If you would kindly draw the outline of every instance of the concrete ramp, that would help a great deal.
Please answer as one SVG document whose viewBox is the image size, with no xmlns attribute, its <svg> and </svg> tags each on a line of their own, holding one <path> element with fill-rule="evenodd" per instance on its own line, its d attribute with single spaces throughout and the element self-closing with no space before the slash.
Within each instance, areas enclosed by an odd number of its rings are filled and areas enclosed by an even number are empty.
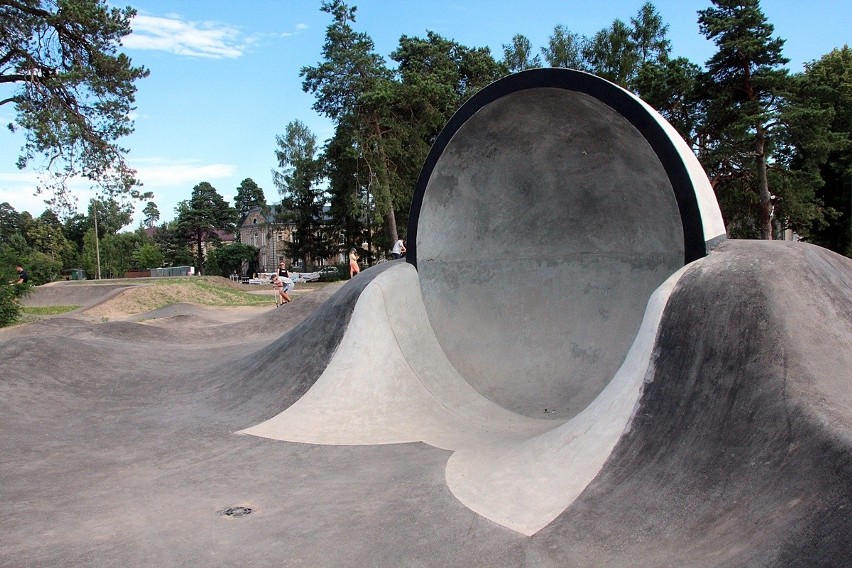
<svg viewBox="0 0 852 568">
<path fill-rule="evenodd" d="M 569 417 L 581 411 L 603 390 L 621 364 L 635 338 L 650 294 L 681 266 L 702 256 L 726 234 L 711 189 L 692 152 L 657 113 L 621 88 L 588 74 L 562 69 L 540 69 L 507 77 L 477 95 L 458 112 L 435 144 L 421 176 L 409 222 L 410 260 L 417 267 L 428 318 L 448 359 L 477 391 L 505 407 L 525 415 Z"/>
<path fill-rule="evenodd" d="M 67 315 L 0 330 L 0 493 L 8 505 L 0 520 L 1 566 L 231 566 L 235 565 L 315 567 L 488 566 L 599 568 L 848 567 L 852 545 L 852 260 L 804 243 L 727 240 L 709 184 L 686 146 L 657 114 L 620 88 L 583 73 L 547 68 L 513 75 L 485 89 L 460 110 L 437 140 L 420 177 L 409 226 L 409 258 L 372 267 L 339 287 L 329 287 L 239 322 L 203 327 L 173 316 L 150 323 L 89 321 Z"/>
<path fill-rule="evenodd" d="M 437 139 L 421 175 L 409 221 L 409 259 L 360 276 L 344 332 L 312 385 L 282 413 L 241 432 L 267 438 L 324 445 L 372 445 L 420 442 L 451 451 L 444 478 L 454 497 L 478 515 L 540 541 L 557 556 L 553 566 L 793 565 L 850 551 L 848 515 L 843 513 L 851 500 L 852 300 L 852 263 L 813 246 L 728 241 L 712 191 L 692 152 L 660 116 L 626 91 L 590 75 L 556 68 L 519 73 L 489 86 L 465 105 Z M 803 286 L 814 296 L 803 304 L 796 287 Z M 813 541 L 799 546 L 789 543 L 807 535 Z"/>
<path fill-rule="evenodd" d="M 449 362 L 440 347 L 426 315 L 415 271 L 410 264 L 399 263 L 374 278 L 360 295 L 341 342 L 323 374 L 306 394 L 280 415 L 243 432 L 257 436 L 304 443 L 357 445 L 419 442 L 456 451 L 447 469 L 446 480 L 455 496 L 475 512 L 523 534 L 534 534 L 560 514 L 598 473 L 628 424 L 649 368 L 654 339 L 665 302 L 681 272 L 674 275 L 651 297 L 639 337 L 622 366 L 599 396 L 580 413 L 568 420 L 536 419 L 511 412 L 480 395 Z"/>
<path fill-rule="evenodd" d="M 516 74 L 492 85 L 468 102 L 445 128 L 430 154 L 419 181 L 409 225 L 410 261 L 385 271 L 363 289 L 339 347 L 312 389 L 282 414 L 244 432 L 269 438 L 327 444 L 375 444 L 421 441 L 458 452 L 447 467 L 447 483 L 458 499 L 487 518 L 525 534 L 534 534 L 565 509 L 597 474 L 627 426 L 640 395 L 665 301 L 686 262 L 702 257 L 725 233 L 708 183 L 688 148 L 653 110 L 621 88 L 587 74 L 558 68 Z"/>
</svg>

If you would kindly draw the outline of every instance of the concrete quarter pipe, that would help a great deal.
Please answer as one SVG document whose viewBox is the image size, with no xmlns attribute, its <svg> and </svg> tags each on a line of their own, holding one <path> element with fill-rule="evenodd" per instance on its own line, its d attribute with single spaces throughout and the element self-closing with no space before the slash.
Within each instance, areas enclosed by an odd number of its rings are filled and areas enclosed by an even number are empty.
<svg viewBox="0 0 852 568">
<path fill-rule="evenodd" d="M 312 387 L 284 412 L 244 432 L 269 438 L 323 444 L 382 444 L 420 441 L 453 451 L 446 469 L 447 486 L 469 509 L 520 533 L 571 542 L 577 557 L 565 565 L 840 565 L 850 552 L 850 411 L 852 399 L 852 268 L 849 261 L 814 246 L 726 241 L 722 219 L 707 179 L 687 145 L 655 111 L 622 89 L 591 75 L 563 69 L 538 69 L 507 77 L 477 94 L 453 118 L 435 144 L 421 173 L 409 222 L 408 264 L 398 262 L 368 277 L 336 351 Z M 811 297 L 805 302 L 784 297 L 803 285 Z"/>
</svg>

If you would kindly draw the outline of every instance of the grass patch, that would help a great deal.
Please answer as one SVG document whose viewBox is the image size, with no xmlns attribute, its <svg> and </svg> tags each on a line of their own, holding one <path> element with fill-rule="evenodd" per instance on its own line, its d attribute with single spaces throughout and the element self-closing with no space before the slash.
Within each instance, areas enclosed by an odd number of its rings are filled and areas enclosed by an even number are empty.
<svg viewBox="0 0 852 568">
<path fill-rule="evenodd" d="M 184 278 L 168 278 L 148 280 L 122 292 L 118 297 L 114 298 L 87 311 L 88 315 L 116 317 L 141 313 L 179 303 L 187 303 L 204 306 L 220 307 L 267 306 L 271 303 L 270 295 L 254 294 L 242 290 L 240 286 L 220 277 L 186 277 Z M 267 289 L 271 291 L 271 286 L 257 286 L 259 290 Z"/>
<path fill-rule="evenodd" d="M 39 316 L 57 315 L 78 309 L 80 306 L 75 305 L 65 306 L 58 306 L 20 307 L 20 313 L 25 314 Z"/>
</svg>

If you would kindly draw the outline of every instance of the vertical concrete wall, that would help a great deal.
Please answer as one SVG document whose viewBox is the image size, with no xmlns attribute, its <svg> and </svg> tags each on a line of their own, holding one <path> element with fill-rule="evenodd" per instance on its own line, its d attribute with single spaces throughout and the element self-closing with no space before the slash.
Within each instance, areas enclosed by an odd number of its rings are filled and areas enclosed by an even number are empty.
<svg viewBox="0 0 852 568">
<path fill-rule="evenodd" d="M 410 261 L 416 265 L 429 319 L 449 360 L 479 392 L 510 410 L 532 416 L 571 417 L 584 408 L 601 391 L 618 368 L 633 341 L 651 292 L 690 258 L 703 255 L 706 241 L 689 173 L 665 131 L 647 106 L 612 84 L 576 71 L 549 69 L 523 73 L 492 85 L 462 108 L 435 144 L 421 176 L 409 225 Z"/>
</svg>

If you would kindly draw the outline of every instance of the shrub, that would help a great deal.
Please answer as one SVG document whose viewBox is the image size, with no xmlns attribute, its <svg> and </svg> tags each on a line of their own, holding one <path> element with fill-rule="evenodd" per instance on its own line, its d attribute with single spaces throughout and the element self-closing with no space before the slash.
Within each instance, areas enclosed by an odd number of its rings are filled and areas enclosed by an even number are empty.
<svg viewBox="0 0 852 568">
<path fill-rule="evenodd" d="M 35 285 L 41 285 L 61 278 L 60 274 L 62 266 L 62 262 L 51 257 L 39 251 L 32 251 L 24 261 L 23 267 L 26 268 L 30 278 L 30 284 Z"/>
<path fill-rule="evenodd" d="M 0 290 L 0 327 L 4 327 L 13 323 L 18 319 L 19 313 L 19 305 L 17 301 L 17 297 L 15 291 L 16 286 L 11 286 L 5 285 Z"/>
<path fill-rule="evenodd" d="M 31 287 L 27 284 L 16 284 L 10 285 L 6 283 L 17 279 L 17 274 L 13 271 L 4 270 L 0 272 L 1 283 L 0 286 L 0 327 L 4 327 L 16 322 L 20 314 L 20 309 L 19 298 L 25 295 Z"/>
</svg>

